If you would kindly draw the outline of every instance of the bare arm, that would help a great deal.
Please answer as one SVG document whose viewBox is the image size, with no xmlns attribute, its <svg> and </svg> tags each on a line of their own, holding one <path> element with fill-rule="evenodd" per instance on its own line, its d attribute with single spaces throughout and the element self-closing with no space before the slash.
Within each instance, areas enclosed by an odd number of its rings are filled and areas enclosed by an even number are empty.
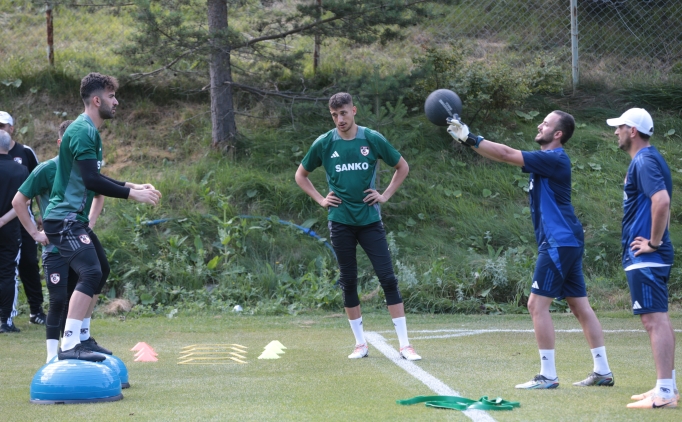
<svg viewBox="0 0 682 422">
<path fill-rule="evenodd" d="M 342 202 L 341 199 L 336 196 L 333 191 L 328 194 L 327 197 L 323 197 L 316 189 L 308 177 L 310 173 L 300 164 L 296 172 L 295 177 L 296 182 L 303 191 L 307 194 L 321 206 L 327 208 L 330 206 L 337 207 Z"/>
<path fill-rule="evenodd" d="M 36 242 L 46 245 L 48 242 L 47 238 L 43 232 L 38 230 L 32 220 L 28 210 L 27 205 L 31 199 L 19 192 L 18 191 L 12 201 L 13 210 L 26 230 Z"/>
<path fill-rule="evenodd" d="M 666 227 L 668 227 L 670 214 L 670 198 L 668 192 L 664 189 L 654 194 L 651 198 L 652 205 L 651 206 L 652 221 L 651 232 L 651 239 L 646 239 L 639 236 L 630 244 L 632 251 L 635 251 L 634 255 L 637 256 L 643 253 L 650 253 L 656 250 L 648 246 L 649 242 L 655 246 L 659 246 L 662 242 L 662 238 L 664 234 Z"/>
<path fill-rule="evenodd" d="M 17 216 L 16 213 L 12 207 L 7 213 L 0 217 L 0 227 L 2 227 L 8 223 Z"/>
<path fill-rule="evenodd" d="M 95 195 L 92 202 L 91 207 L 88 218 L 89 218 L 89 226 L 91 229 L 95 227 L 96 222 L 102 211 L 104 203 L 104 195 Z"/>
<path fill-rule="evenodd" d="M 514 149 L 505 145 L 486 140 L 480 141 L 479 148 L 471 148 L 476 152 L 485 157 L 495 161 L 502 162 L 521 167 L 524 166 L 524 162 L 522 152 L 519 150 Z"/>
<path fill-rule="evenodd" d="M 401 157 L 397 165 L 394 167 L 396 170 L 389 185 L 381 195 L 376 190 L 370 189 L 363 191 L 369 194 L 362 200 L 369 205 L 373 205 L 377 203 L 384 203 L 389 200 L 402 184 L 409 172 L 409 164 Z"/>
</svg>

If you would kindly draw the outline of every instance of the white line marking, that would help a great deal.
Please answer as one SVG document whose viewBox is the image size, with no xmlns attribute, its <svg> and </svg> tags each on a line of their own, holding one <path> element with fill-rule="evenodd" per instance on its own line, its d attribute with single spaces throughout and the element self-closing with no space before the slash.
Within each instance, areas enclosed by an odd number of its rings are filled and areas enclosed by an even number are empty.
<svg viewBox="0 0 682 422">
<path fill-rule="evenodd" d="M 366 339 L 369 343 L 397 365 L 414 377 L 423 383 L 431 390 L 439 395 L 457 396 L 461 396 L 458 392 L 452 389 L 444 383 L 412 362 L 401 358 L 399 352 L 387 343 L 384 337 L 380 334 L 376 332 L 365 332 L 364 334 Z M 461 412 L 475 422 L 496 422 L 493 418 L 485 412 L 480 410 L 469 410 Z"/>
<path fill-rule="evenodd" d="M 411 340 L 442 339 L 459 337 L 491 333 L 534 333 L 534 330 L 530 329 L 482 329 L 478 330 L 462 329 L 441 329 L 439 330 L 411 330 L 410 333 L 443 333 L 439 335 L 435 335 L 415 337 L 411 336 Z M 614 330 L 603 330 L 604 333 L 646 333 L 646 331 L 641 329 L 618 329 Z M 582 329 L 557 329 L 555 333 L 582 333 Z M 380 331 L 376 333 L 393 333 L 393 331 Z M 682 332 L 682 330 L 673 330 L 676 332 Z"/>
</svg>

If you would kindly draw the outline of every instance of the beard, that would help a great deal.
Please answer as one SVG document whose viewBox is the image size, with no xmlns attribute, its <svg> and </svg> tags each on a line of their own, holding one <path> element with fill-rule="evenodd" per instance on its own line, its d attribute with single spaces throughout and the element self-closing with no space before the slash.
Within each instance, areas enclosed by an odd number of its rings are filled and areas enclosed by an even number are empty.
<svg viewBox="0 0 682 422">
<path fill-rule="evenodd" d="M 545 145 L 549 144 L 552 140 L 552 138 L 548 139 L 547 138 L 548 136 L 543 137 L 543 135 L 539 133 L 536 137 L 535 140 L 536 143 L 542 146 Z"/>
<path fill-rule="evenodd" d="M 106 106 L 105 104 L 102 104 L 99 109 L 99 114 L 100 118 L 104 119 L 104 120 L 113 118 L 115 113 L 115 107 Z"/>
<path fill-rule="evenodd" d="M 626 152 L 628 152 L 630 149 L 632 145 L 631 137 L 628 135 L 621 143 L 619 140 L 618 148 Z"/>
</svg>

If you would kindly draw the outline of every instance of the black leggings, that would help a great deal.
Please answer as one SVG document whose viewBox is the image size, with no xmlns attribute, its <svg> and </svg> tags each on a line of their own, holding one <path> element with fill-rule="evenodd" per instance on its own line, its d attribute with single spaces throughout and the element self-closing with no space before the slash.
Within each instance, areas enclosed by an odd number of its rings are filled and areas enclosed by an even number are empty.
<svg viewBox="0 0 682 422">
<path fill-rule="evenodd" d="M 49 294 L 49 307 L 47 315 L 46 328 L 46 338 L 49 340 L 58 340 L 63 331 L 68 310 L 69 299 L 74 290 L 78 278 L 78 274 L 70 268 L 68 264 L 59 253 L 43 253 L 42 259 L 46 282 Z"/>
<path fill-rule="evenodd" d="M 402 303 L 402 299 L 394 272 L 383 225 L 381 221 L 364 226 L 351 226 L 336 222 L 329 221 L 328 225 L 330 233 L 330 238 L 338 259 L 340 274 L 339 282 L 343 292 L 344 307 L 349 308 L 357 307 L 360 303 L 357 291 L 357 271 L 356 248 L 358 242 L 370 260 L 384 292 L 388 306 Z"/>
</svg>

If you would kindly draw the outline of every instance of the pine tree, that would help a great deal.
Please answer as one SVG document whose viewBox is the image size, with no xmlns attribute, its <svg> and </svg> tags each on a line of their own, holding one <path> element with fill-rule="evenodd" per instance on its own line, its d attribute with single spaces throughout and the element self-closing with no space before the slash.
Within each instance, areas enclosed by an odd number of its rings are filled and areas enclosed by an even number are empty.
<svg viewBox="0 0 682 422">
<path fill-rule="evenodd" d="M 132 43 L 124 51 L 127 58 L 139 64 L 151 65 L 152 71 L 132 75 L 136 78 L 150 76 L 169 71 L 199 80 L 208 76 L 210 82 L 205 88 L 211 91 L 212 145 L 233 154 L 237 135 L 233 91 L 236 87 L 264 93 L 259 87 L 246 87 L 235 82 L 241 76 L 279 68 L 288 71 L 300 71 L 302 52 L 281 47 L 294 37 L 306 36 L 344 39 L 357 44 L 384 43 L 400 37 L 402 28 L 414 25 L 429 17 L 431 3 L 449 3 L 449 1 L 405 0 L 321 0 L 286 1 L 250 0 L 208 0 L 204 3 L 196 0 L 137 0 L 138 29 Z"/>
</svg>

